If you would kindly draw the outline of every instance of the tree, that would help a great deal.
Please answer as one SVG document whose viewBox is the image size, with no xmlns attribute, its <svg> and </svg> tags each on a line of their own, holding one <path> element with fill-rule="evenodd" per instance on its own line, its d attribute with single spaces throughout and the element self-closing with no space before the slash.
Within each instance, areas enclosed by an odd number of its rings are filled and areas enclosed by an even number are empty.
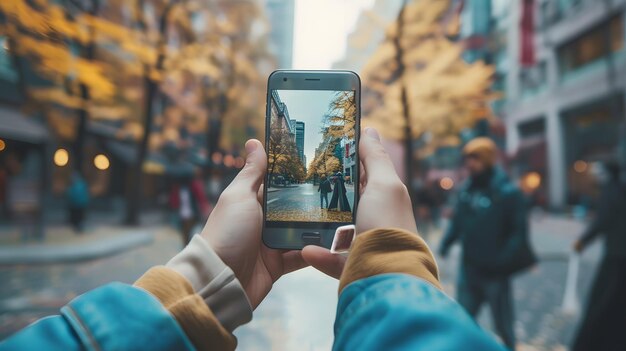
<svg viewBox="0 0 626 351">
<path fill-rule="evenodd" d="M 452 41 L 450 37 L 458 33 L 459 14 L 451 9 L 449 0 L 419 0 L 405 3 L 396 21 L 389 26 L 386 37 L 364 67 L 362 74 L 364 85 L 362 100 L 364 124 L 376 126 L 384 137 L 404 142 L 406 151 L 405 160 L 406 183 L 410 183 L 413 169 L 413 141 L 428 134 L 430 141 L 421 152 L 425 154 L 439 146 L 458 144 L 458 133 L 463 129 L 474 125 L 477 120 L 490 117 L 489 103 L 494 95 L 489 92 L 494 68 L 481 62 L 467 63 L 462 58 L 463 48 L 462 43 Z"/>
<path fill-rule="evenodd" d="M 205 135 L 204 142 L 211 151 L 232 150 L 263 129 L 262 113 L 264 98 L 264 78 L 274 66 L 266 48 L 268 29 L 260 20 L 262 16 L 260 4 L 253 0 L 225 1 L 161 0 L 62 0 L 65 6 L 49 1 L 9 0 L 0 2 L 0 33 L 8 36 L 12 54 L 16 62 L 28 61 L 28 65 L 50 83 L 45 88 L 30 86 L 22 79 L 31 106 L 37 106 L 54 126 L 63 126 L 64 135 L 71 134 L 75 144 L 73 157 L 79 160 L 87 122 L 95 120 L 116 120 L 116 137 L 137 143 L 138 156 L 129 175 L 126 222 L 137 223 L 141 193 L 141 177 L 147 157 L 169 142 L 181 143 L 182 130 Z M 171 122 L 164 128 L 166 110 L 175 110 L 182 116 L 179 122 Z M 77 112 L 74 120 L 66 117 L 68 108 Z M 74 126 L 74 133 L 66 133 L 68 123 Z"/>
<path fill-rule="evenodd" d="M 304 176 L 304 169 L 299 158 L 295 141 L 287 129 L 276 119 L 272 120 L 268 152 L 268 170 L 270 177 L 270 183 L 267 187 L 271 187 L 271 181 L 277 175 L 287 176 L 299 181 L 303 180 Z"/>
<path fill-rule="evenodd" d="M 340 138 L 346 138 L 346 140 L 353 140 L 355 136 L 356 117 L 357 109 L 355 95 L 353 91 L 340 91 L 335 93 L 335 98 L 329 103 L 329 111 L 324 117 L 323 124 L 328 128 L 324 131 L 331 137 Z"/>
<path fill-rule="evenodd" d="M 318 148 L 318 152 L 309 166 L 307 174 L 307 179 L 315 179 L 324 176 L 328 176 L 334 173 L 342 170 L 342 163 L 343 153 L 342 140 L 346 142 L 354 139 L 355 135 L 357 106 L 354 92 L 350 91 L 341 91 L 335 93 L 334 98 L 329 102 L 328 112 L 323 116 L 321 132 L 322 140 Z"/>
</svg>

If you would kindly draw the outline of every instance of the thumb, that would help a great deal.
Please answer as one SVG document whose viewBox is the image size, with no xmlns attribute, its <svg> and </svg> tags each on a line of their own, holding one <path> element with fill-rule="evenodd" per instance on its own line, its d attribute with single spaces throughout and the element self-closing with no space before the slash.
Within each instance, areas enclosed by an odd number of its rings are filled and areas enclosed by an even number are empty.
<svg viewBox="0 0 626 351">
<path fill-rule="evenodd" d="M 232 187 L 236 189 L 242 189 L 249 190 L 257 194 L 262 183 L 267 167 L 267 158 L 262 143 L 255 139 L 249 139 L 244 146 L 247 153 L 245 165 L 234 179 L 229 187 Z"/>
<path fill-rule="evenodd" d="M 318 270 L 334 278 L 339 279 L 343 270 L 347 258 L 341 255 L 333 254 L 327 249 L 313 245 L 309 245 L 304 247 L 301 253 L 304 261 Z"/>
<path fill-rule="evenodd" d="M 360 155 L 363 166 L 368 182 L 372 179 L 392 179 L 397 177 L 393 164 L 380 140 L 378 133 L 374 128 L 366 128 L 364 132 L 365 135 L 360 139 L 359 148 Z"/>
</svg>

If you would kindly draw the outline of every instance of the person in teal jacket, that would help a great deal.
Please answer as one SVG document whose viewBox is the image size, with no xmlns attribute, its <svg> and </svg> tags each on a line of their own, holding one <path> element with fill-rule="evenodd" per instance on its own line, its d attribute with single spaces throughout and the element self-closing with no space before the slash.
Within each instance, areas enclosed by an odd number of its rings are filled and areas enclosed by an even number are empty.
<svg viewBox="0 0 626 351">
<path fill-rule="evenodd" d="M 365 170 L 356 224 L 358 234 L 347 258 L 316 246 L 307 246 L 301 251 L 280 251 L 267 248 L 261 241 L 262 208 L 257 193 L 266 172 L 267 157 L 260 142 L 253 140 L 246 142 L 247 164 L 221 196 L 202 233 L 196 235 L 184 249 L 164 266 L 153 267 L 133 285 L 111 283 L 79 296 L 61 309 L 61 314 L 41 319 L 0 343 L 1 350 L 231 350 L 237 346 L 232 330 L 252 319 L 252 312 L 269 292 L 273 283 L 282 275 L 309 265 L 339 279 L 340 296 L 336 314 L 334 350 L 505 350 L 502 346 L 476 324 L 457 303 L 441 290 L 436 262 L 426 243 L 418 236 L 407 190 L 396 174 L 375 130 L 367 129 L 361 139 L 360 148 Z"/>
</svg>

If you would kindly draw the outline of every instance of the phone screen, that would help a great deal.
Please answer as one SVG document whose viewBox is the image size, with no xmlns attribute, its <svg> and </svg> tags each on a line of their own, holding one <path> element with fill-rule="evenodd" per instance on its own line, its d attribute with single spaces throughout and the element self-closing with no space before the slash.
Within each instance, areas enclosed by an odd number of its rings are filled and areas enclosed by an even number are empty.
<svg viewBox="0 0 626 351">
<path fill-rule="evenodd" d="M 270 126 L 268 148 L 268 174 L 266 188 L 266 205 L 265 218 L 267 222 L 354 223 L 354 206 L 355 206 L 359 164 L 355 145 L 357 110 L 355 91 L 315 90 L 271 90 L 269 99 L 270 109 Z"/>
</svg>

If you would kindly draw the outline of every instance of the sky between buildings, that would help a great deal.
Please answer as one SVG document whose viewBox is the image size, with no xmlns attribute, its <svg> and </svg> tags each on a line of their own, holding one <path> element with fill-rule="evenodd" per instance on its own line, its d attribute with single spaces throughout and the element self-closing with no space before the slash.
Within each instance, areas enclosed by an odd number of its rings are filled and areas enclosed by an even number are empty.
<svg viewBox="0 0 626 351">
<path fill-rule="evenodd" d="M 287 106 L 291 120 L 292 119 L 305 122 L 304 152 L 307 160 L 307 168 L 309 163 L 313 161 L 315 155 L 315 151 L 322 139 L 321 128 L 324 115 L 329 111 L 329 104 L 334 96 L 335 91 L 317 90 L 312 91 L 308 90 L 277 90 L 281 99 Z"/>
<path fill-rule="evenodd" d="M 293 69 L 330 69 L 333 63 L 344 57 L 348 34 L 353 31 L 361 11 L 372 7 L 375 0 L 296 0 L 295 6 L 293 60 Z"/>
</svg>

